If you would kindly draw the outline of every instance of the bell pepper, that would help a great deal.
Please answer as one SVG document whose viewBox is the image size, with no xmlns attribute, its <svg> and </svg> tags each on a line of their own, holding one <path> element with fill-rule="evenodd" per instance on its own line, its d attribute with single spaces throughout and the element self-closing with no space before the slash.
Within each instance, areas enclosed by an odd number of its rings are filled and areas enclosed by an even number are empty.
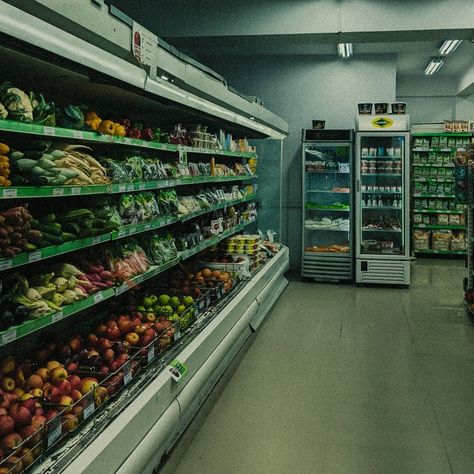
<svg viewBox="0 0 474 474">
<path fill-rule="evenodd" d="M 0 143 L 0 155 L 4 155 L 8 154 L 10 150 L 9 146 L 3 143 Z"/>
<path fill-rule="evenodd" d="M 89 127 L 91 129 L 95 131 L 97 131 L 102 120 L 94 111 L 87 111 L 85 114 L 85 122 Z"/>
<path fill-rule="evenodd" d="M 111 120 L 103 120 L 99 125 L 98 129 L 97 130 L 98 132 L 103 134 L 114 135 L 115 129 L 116 124 Z"/>
<path fill-rule="evenodd" d="M 126 130 L 124 125 L 117 123 L 115 123 L 115 127 L 114 134 L 115 136 L 119 136 L 123 137 L 126 136 Z"/>
</svg>

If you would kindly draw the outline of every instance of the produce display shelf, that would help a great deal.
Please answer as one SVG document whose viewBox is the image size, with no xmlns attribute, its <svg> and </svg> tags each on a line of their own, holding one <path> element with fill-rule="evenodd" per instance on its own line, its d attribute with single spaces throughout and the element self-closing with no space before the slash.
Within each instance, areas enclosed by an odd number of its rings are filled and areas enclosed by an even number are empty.
<svg viewBox="0 0 474 474">
<path fill-rule="evenodd" d="M 415 229 L 436 229 L 457 230 L 465 230 L 467 226 L 463 225 L 438 225 L 432 224 L 434 225 L 428 224 L 414 224 L 413 227 Z"/>
<path fill-rule="evenodd" d="M 255 200 L 257 198 L 257 194 L 253 194 L 243 198 L 231 200 L 218 204 L 207 209 L 203 209 L 192 213 L 180 216 L 179 219 L 182 223 L 192 219 L 211 212 L 231 206 Z"/>
<path fill-rule="evenodd" d="M 457 151 L 465 151 L 465 147 L 416 147 L 411 150 L 414 152 L 438 152 L 449 153 Z"/>
<path fill-rule="evenodd" d="M 217 244 L 226 238 L 232 235 L 237 232 L 239 232 L 249 225 L 255 223 L 257 220 L 249 220 L 231 228 L 216 236 L 205 240 L 196 246 L 190 249 L 181 252 L 180 257 L 183 261 L 198 253 L 205 249 Z"/>
<path fill-rule="evenodd" d="M 163 151 L 221 155 L 225 156 L 253 158 L 257 155 L 252 152 L 229 151 L 206 149 L 187 146 L 162 143 L 155 141 L 149 141 L 127 137 L 123 137 L 108 135 L 102 135 L 93 131 L 74 130 L 60 127 L 53 127 L 13 121 L 5 120 L 0 120 L 0 131 L 37 135 L 41 136 L 61 138 L 93 142 L 132 146 L 136 147 L 147 148 Z"/>
<path fill-rule="evenodd" d="M 438 213 L 445 214 L 462 214 L 465 212 L 462 210 L 453 210 L 433 209 L 414 209 L 413 212 L 418 213 L 433 213 L 440 214 Z"/>
<path fill-rule="evenodd" d="M 362 209 L 368 209 L 387 210 L 401 210 L 404 209 L 400 207 L 388 206 L 362 206 Z"/>
<path fill-rule="evenodd" d="M 455 196 L 454 194 L 434 193 L 413 193 L 413 197 L 418 197 L 437 198 L 455 198 Z"/>
<path fill-rule="evenodd" d="M 102 235 L 80 239 L 57 245 L 42 248 L 30 253 L 24 252 L 10 259 L 4 258 L 0 258 L 0 271 L 1 271 L 39 261 L 90 247 L 106 242 L 119 239 L 131 235 L 165 227 L 179 221 L 174 217 L 164 217 L 145 223 L 128 225 L 123 227 L 119 230 L 107 233 Z"/>
<path fill-rule="evenodd" d="M 4 188 L 0 190 L 0 199 L 31 198 L 58 197 L 86 195 L 111 194 L 167 188 L 178 186 L 208 183 L 222 183 L 236 181 L 248 181 L 256 179 L 256 175 L 246 176 L 206 176 L 190 178 L 181 178 L 174 180 L 161 180 L 137 183 L 83 186 L 21 186 Z"/>
<path fill-rule="evenodd" d="M 442 182 L 440 183 L 449 182 L 454 182 L 454 180 L 455 179 L 446 177 L 447 178 L 441 177 L 413 177 L 413 181 L 424 182 Z"/>
<path fill-rule="evenodd" d="M 412 136 L 416 136 L 437 137 L 470 137 L 472 133 L 468 132 L 436 132 L 432 133 L 428 132 L 418 132 L 414 131 L 416 132 L 412 132 Z"/>
<path fill-rule="evenodd" d="M 426 254 L 443 254 L 450 255 L 448 254 L 457 255 L 465 255 L 467 251 L 463 250 L 444 250 L 424 249 L 414 250 L 415 253 Z"/>
<path fill-rule="evenodd" d="M 180 262 L 211 246 L 216 244 L 231 235 L 242 230 L 247 226 L 255 222 L 255 220 L 251 220 L 242 223 L 228 230 L 217 236 L 206 240 L 194 248 L 179 253 L 178 257 L 170 261 L 158 266 L 152 266 L 144 273 L 133 278 L 117 287 L 111 288 L 95 293 L 80 301 L 63 307 L 61 311 L 49 314 L 34 320 L 27 321 L 17 326 L 13 326 L 4 331 L 0 331 L 0 347 L 4 346 L 14 341 L 26 336 L 66 318 L 71 316 L 111 298 L 119 295 L 147 280 L 152 278 L 174 266 Z"/>
<path fill-rule="evenodd" d="M 307 171 L 306 169 L 305 173 L 316 174 L 351 174 L 348 172 L 343 172 L 335 170 L 329 170 L 311 171 Z"/>
<path fill-rule="evenodd" d="M 454 163 L 439 164 L 437 163 L 425 163 L 421 164 L 413 163 L 413 166 L 416 167 L 421 167 L 440 168 L 452 168 L 454 167 Z"/>
</svg>

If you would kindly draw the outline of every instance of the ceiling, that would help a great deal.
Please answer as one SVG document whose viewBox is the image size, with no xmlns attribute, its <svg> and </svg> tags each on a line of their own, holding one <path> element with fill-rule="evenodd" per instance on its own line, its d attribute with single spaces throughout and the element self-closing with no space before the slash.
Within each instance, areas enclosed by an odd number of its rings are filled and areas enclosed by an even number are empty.
<svg viewBox="0 0 474 474">
<path fill-rule="evenodd" d="M 217 42 L 215 37 L 169 38 L 165 39 L 178 49 L 193 57 L 204 59 L 211 56 L 240 55 L 248 55 L 248 50 L 252 51 L 252 55 L 336 55 L 336 44 L 333 39 L 328 37 L 325 42 L 321 42 L 321 37 L 316 38 L 311 35 L 287 35 L 275 36 L 268 36 L 219 37 Z M 431 56 L 436 56 L 443 39 L 437 40 L 419 41 L 374 42 L 354 43 L 354 57 L 365 54 L 397 54 L 397 76 L 422 76 Z M 438 74 L 439 76 L 452 77 L 459 77 L 466 69 L 474 64 L 474 43 L 466 39 L 455 51 L 446 58 L 445 64 Z"/>
</svg>

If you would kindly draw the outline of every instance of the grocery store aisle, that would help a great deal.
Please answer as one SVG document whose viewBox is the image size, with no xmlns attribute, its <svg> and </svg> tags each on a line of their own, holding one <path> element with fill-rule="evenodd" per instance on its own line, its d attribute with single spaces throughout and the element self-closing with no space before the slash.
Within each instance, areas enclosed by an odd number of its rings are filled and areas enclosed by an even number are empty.
<svg viewBox="0 0 474 474">
<path fill-rule="evenodd" d="M 355 473 L 472 473 L 474 464 L 474 326 L 466 319 L 461 305 L 462 293 L 463 263 L 458 261 L 422 260 L 415 265 L 411 289 L 359 288 L 354 286 L 292 282 L 278 302 L 230 377 L 226 376 L 189 428 L 161 472 L 182 474 L 215 473 L 326 473 L 330 474 Z"/>
</svg>

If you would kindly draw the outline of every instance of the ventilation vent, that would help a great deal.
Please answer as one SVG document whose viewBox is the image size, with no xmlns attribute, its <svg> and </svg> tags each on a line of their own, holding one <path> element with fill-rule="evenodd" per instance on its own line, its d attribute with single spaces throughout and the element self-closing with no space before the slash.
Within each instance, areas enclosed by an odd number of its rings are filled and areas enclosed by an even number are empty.
<svg viewBox="0 0 474 474">
<path fill-rule="evenodd" d="M 357 282 L 362 283 L 396 284 L 405 285 L 409 284 L 410 278 L 410 265 L 409 261 L 402 261 L 364 260 L 358 260 Z"/>
<path fill-rule="evenodd" d="M 327 281 L 352 280 L 352 262 L 350 256 L 340 257 L 309 255 L 310 256 L 305 255 L 303 258 L 302 268 L 301 272 L 302 276 L 312 278 L 323 281 Z"/>
</svg>

